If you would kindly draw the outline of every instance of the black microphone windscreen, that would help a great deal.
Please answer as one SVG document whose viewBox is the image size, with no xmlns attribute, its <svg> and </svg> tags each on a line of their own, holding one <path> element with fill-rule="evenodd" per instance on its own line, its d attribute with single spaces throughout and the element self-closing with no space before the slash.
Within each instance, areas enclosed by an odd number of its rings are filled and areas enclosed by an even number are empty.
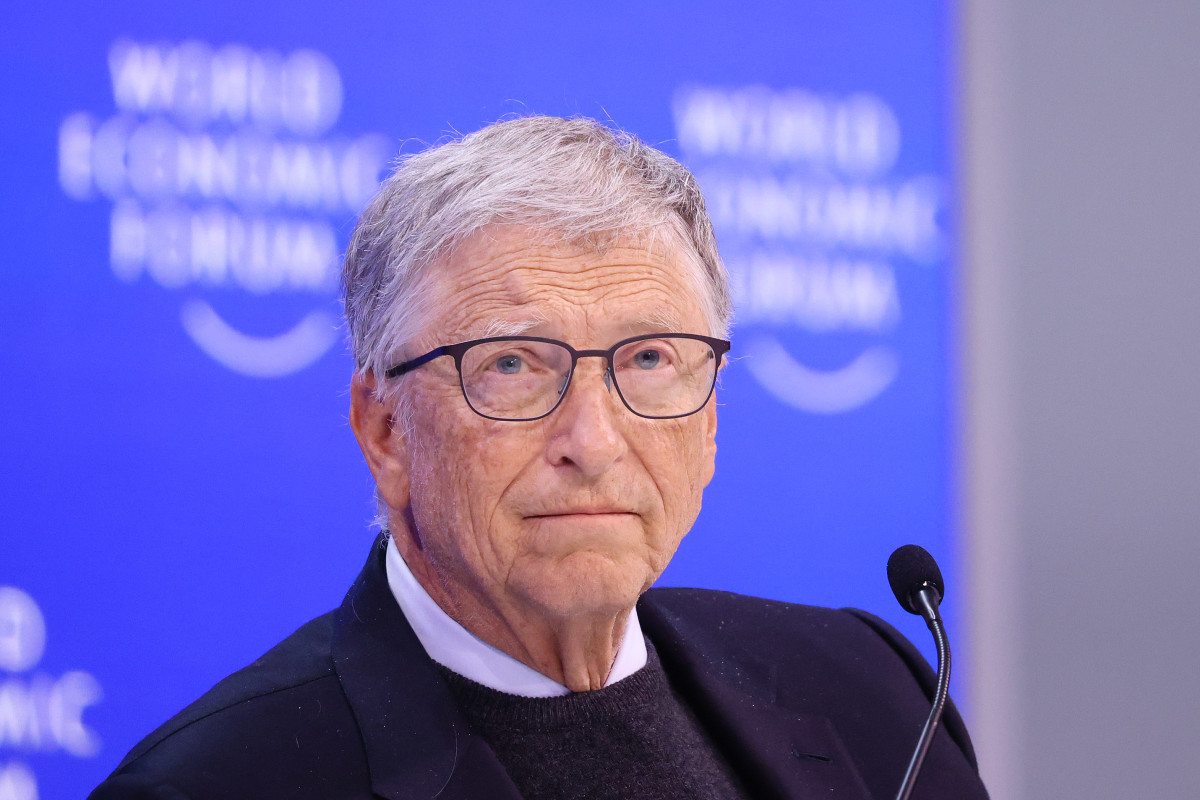
<svg viewBox="0 0 1200 800">
<path fill-rule="evenodd" d="M 887 563 L 888 580 L 897 599 L 903 608 L 913 614 L 922 613 L 914 603 L 914 593 L 927 583 L 936 589 L 940 600 L 945 594 L 942 575 L 934 558 L 924 549 L 918 545 L 910 544 L 899 547 L 893 552 Z"/>
</svg>

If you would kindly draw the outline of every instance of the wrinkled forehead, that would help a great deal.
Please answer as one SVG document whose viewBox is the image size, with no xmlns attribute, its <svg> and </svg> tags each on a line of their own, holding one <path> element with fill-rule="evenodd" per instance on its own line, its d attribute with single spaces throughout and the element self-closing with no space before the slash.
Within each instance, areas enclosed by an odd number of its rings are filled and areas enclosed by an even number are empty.
<svg viewBox="0 0 1200 800">
<path fill-rule="evenodd" d="M 422 345 L 435 346 L 456 340 L 535 332 L 540 335 L 593 334 L 600 337 L 656 331 L 707 332 L 702 273 L 696 258 L 668 227 L 639 232 L 602 233 L 568 239 L 556 231 L 495 224 L 473 234 L 431 264 L 421 289 L 429 302 L 429 312 L 421 328 Z"/>
</svg>

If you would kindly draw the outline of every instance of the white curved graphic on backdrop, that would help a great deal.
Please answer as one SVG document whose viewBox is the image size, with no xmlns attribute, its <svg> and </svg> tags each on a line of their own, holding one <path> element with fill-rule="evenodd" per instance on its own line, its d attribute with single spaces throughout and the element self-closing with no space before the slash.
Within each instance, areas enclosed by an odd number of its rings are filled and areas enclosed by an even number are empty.
<svg viewBox="0 0 1200 800">
<path fill-rule="evenodd" d="M 225 322 L 208 303 L 202 300 L 190 300 L 180 309 L 183 328 L 201 349 L 219 363 L 238 373 L 254 377 L 279 377 L 296 372 L 313 364 L 327 352 L 338 339 L 337 324 L 332 315 L 321 311 L 312 311 L 285 333 L 271 337 L 256 337 L 242 333 Z"/>
<path fill-rule="evenodd" d="M 761 337 L 752 341 L 748 349 L 746 363 L 752 374 L 766 390 L 785 404 L 810 413 L 831 414 L 846 412 L 863 406 L 881 394 L 896 378 L 899 368 L 898 359 L 891 349 L 879 346 L 868 348 L 847 365 L 832 371 L 814 370 L 796 361 L 777 340 L 771 337 Z"/>
</svg>

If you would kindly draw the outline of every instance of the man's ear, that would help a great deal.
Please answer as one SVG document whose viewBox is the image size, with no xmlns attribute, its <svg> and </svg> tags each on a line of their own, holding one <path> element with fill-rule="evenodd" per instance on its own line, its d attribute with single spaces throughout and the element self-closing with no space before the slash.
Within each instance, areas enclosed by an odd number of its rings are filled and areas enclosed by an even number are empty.
<svg viewBox="0 0 1200 800">
<path fill-rule="evenodd" d="M 370 470 L 373 475 L 380 495 L 390 508 L 400 510 L 409 507 L 410 469 L 407 444 L 403 428 L 395 419 L 394 409 L 379 395 L 376 379 L 371 370 L 354 376 L 351 387 L 350 423 Z"/>
</svg>

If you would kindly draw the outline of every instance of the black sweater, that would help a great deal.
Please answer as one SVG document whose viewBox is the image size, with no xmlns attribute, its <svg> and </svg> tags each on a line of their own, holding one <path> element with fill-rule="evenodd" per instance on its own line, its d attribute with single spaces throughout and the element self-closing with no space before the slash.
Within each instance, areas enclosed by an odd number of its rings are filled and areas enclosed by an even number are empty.
<svg viewBox="0 0 1200 800">
<path fill-rule="evenodd" d="M 442 667 L 443 673 L 463 714 L 490 745 L 526 800 L 581 798 L 592 800 L 693 800 L 697 798 L 734 800 L 743 796 L 730 769 L 696 719 L 671 688 L 652 645 L 647 643 L 648 664 L 628 677 L 602 689 L 548 698 L 521 697 L 490 689 Z"/>
</svg>

